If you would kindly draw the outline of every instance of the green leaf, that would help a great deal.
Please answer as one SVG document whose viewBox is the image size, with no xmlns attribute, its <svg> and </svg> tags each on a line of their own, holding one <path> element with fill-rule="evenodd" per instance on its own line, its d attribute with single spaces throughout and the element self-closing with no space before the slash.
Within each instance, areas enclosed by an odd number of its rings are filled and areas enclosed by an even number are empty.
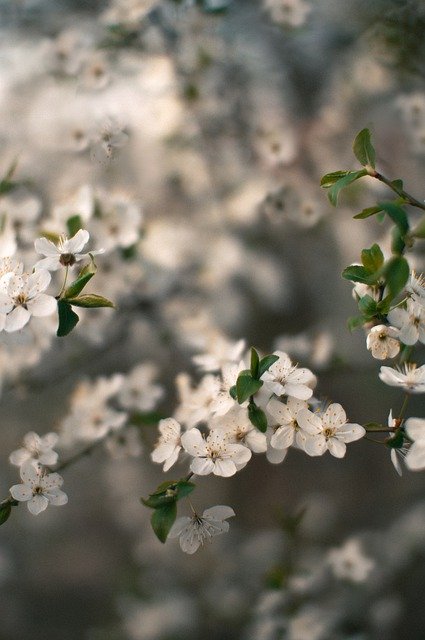
<svg viewBox="0 0 425 640">
<path fill-rule="evenodd" d="M 83 228 L 83 223 L 81 218 L 79 214 L 72 216 L 68 219 L 66 223 L 69 237 L 72 237 L 81 229 Z"/>
<path fill-rule="evenodd" d="M 99 295 L 95 294 L 83 294 L 79 296 L 71 298 L 67 298 L 67 302 L 74 306 L 87 308 L 91 308 L 106 307 L 115 308 L 114 303 L 107 299 Z"/>
<path fill-rule="evenodd" d="M 360 163 L 364 166 L 375 168 L 375 150 L 371 142 L 371 135 L 369 129 L 365 128 L 358 133 L 354 141 L 353 146 L 353 150 L 354 154 Z"/>
<path fill-rule="evenodd" d="M 254 379 L 258 379 L 259 377 L 259 356 L 257 351 L 252 346 L 251 351 L 251 359 L 250 363 L 251 369 L 251 374 Z"/>
<path fill-rule="evenodd" d="M 70 286 L 65 290 L 64 295 L 64 299 L 73 298 L 77 296 L 83 289 L 90 280 L 95 274 L 97 270 L 96 264 L 92 258 L 89 264 L 85 265 L 78 275 L 76 280 L 70 284 Z"/>
<path fill-rule="evenodd" d="M 379 270 L 382 266 L 384 262 L 384 257 L 383 253 L 378 244 L 374 243 L 370 249 L 363 249 L 361 255 L 361 259 L 364 266 L 370 273 L 374 273 Z"/>
<path fill-rule="evenodd" d="M 363 169 L 355 172 L 350 172 L 346 175 L 334 183 L 330 188 L 328 194 L 329 199 L 332 205 L 337 206 L 338 198 L 340 191 L 355 181 L 364 176 L 367 175 L 367 170 Z"/>
<path fill-rule="evenodd" d="M 365 321 L 364 317 L 362 316 L 352 316 L 354 317 L 350 317 L 347 321 L 347 325 L 350 332 L 364 325 Z"/>
<path fill-rule="evenodd" d="M 408 219 L 405 210 L 401 206 L 397 205 L 392 202 L 383 202 L 378 204 L 382 210 L 386 212 L 388 215 L 401 231 L 402 235 L 405 235 L 409 229 Z"/>
<path fill-rule="evenodd" d="M 391 183 L 397 191 L 399 191 L 403 190 L 404 186 L 403 184 L 403 180 L 399 179 L 396 179 L 391 182 Z"/>
<path fill-rule="evenodd" d="M 249 397 L 253 395 L 262 387 L 263 381 L 252 378 L 251 373 L 247 373 L 241 372 L 238 377 L 236 385 L 238 403 L 241 404 L 246 401 Z"/>
<path fill-rule="evenodd" d="M 261 378 L 264 373 L 279 359 L 279 355 L 272 355 L 274 354 L 266 356 L 262 358 L 259 364 L 259 376 L 257 377 Z"/>
<path fill-rule="evenodd" d="M 185 497 L 191 493 L 196 487 L 196 485 L 192 482 L 190 482 L 186 480 L 182 480 L 177 483 L 176 487 L 177 493 L 177 500 L 179 500 Z"/>
<path fill-rule="evenodd" d="M 374 317 L 377 313 L 377 304 L 375 300 L 369 295 L 365 295 L 359 300 L 358 304 L 359 308 L 363 315 L 366 319 L 370 319 Z"/>
<path fill-rule="evenodd" d="M 354 216 L 354 219 L 364 219 L 374 215 L 378 213 L 383 210 L 378 206 L 373 206 L 363 209 L 361 212 Z"/>
<path fill-rule="evenodd" d="M 412 231 L 410 235 L 413 237 L 421 238 L 425 238 L 425 214 L 422 218 Z"/>
<path fill-rule="evenodd" d="M 176 480 L 166 481 L 160 484 L 154 493 L 150 494 L 147 499 L 141 498 L 141 502 L 146 506 L 153 509 L 162 508 L 162 506 L 175 502 L 187 496 L 194 490 L 196 486 L 193 482 L 184 479 L 182 480 Z"/>
<path fill-rule="evenodd" d="M 129 415 L 128 420 L 132 424 L 138 426 L 150 426 L 158 424 L 160 420 L 165 418 L 166 416 L 155 411 L 149 412 L 136 412 Z"/>
<path fill-rule="evenodd" d="M 370 277 L 370 273 L 364 266 L 358 265 L 351 265 L 346 267 L 342 273 L 342 277 L 346 279 L 354 282 L 358 282 L 366 284 L 369 284 Z"/>
<path fill-rule="evenodd" d="M 368 431 L 382 431 L 383 427 L 384 428 L 382 424 L 375 422 L 369 422 L 365 424 L 364 423 L 364 428 Z"/>
<path fill-rule="evenodd" d="M 408 280 L 410 272 L 409 264 L 405 258 L 401 256 L 397 256 L 390 259 L 384 266 L 383 271 L 387 287 L 392 298 L 395 298 L 404 287 Z"/>
<path fill-rule="evenodd" d="M 235 400 L 237 399 L 237 390 L 236 385 L 233 385 L 229 390 L 229 392 L 232 398 Z"/>
<path fill-rule="evenodd" d="M 390 448 L 395 449 L 399 449 L 403 446 L 404 442 L 404 432 L 403 428 L 399 428 L 394 434 L 394 435 L 386 440 L 386 445 Z"/>
<path fill-rule="evenodd" d="M 6 522 L 9 518 L 11 513 L 12 506 L 10 502 L 11 501 L 7 501 L 2 504 L 0 504 L 0 526 Z"/>
<path fill-rule="evenodd" d="M 254 403 L 250 403 L 248 407 L 248 416 L 251 422 L 257 429 L 263 433 L 265 433 L 267 429 L 268 424 L 266 415 L 264 411 Z"/>
<path fill-rule="evenodd" d="M 176 519 L 177 513 L 176 501 L 156 509 L 152 515 L 151 519 L 151 523 L 153 530 L 158 538 L 163 543 L 165 543 L 170 530 Z"/>
<path fill-rule="evenodd" d="M 335 172 L 329 173 L 322 177 L 320 184 L 323 188 L 328 188 L 332 186 L 336 182 L 343 177 L 347 175 L 351 171 L 337 171 Z"/>
<path fill-rule="evenodd" d="M 405 235 L 401 233 L 399 228 L 396 225 L 392 230 L 391 235 L 392 239 L 391 244 L 391 249 L 393 254 L 402 255 L 403 252 L 406 246 L 405 239 L 404 241 Z"/>
<path fill-rule="evenodd" d="M 72 310 L 71 305 L 65 299 L 60 299 L 57 301 L 58 305 L 58 313 L 59 323 L 56 336 L 63 337 L 69 334 L 74 328 L 77 324 L 79 320 L 79 316 Z"/>
</svg>

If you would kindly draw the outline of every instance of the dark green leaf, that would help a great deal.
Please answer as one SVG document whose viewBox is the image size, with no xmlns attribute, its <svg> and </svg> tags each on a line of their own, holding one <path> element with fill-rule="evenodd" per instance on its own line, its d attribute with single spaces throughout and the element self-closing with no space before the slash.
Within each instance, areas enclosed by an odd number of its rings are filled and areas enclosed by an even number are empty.
<svg viewBox="0 0 425 640">
<path fill-rule="evenodd" d="M 346 175 L 333 184 L 329 189 L 328 196 L 331 203 L 335 206 L 337 205 L 338 198 L 340 191 L 355 181 L 364 176 L 367 175 L 367 171 L 368 170 L 364 169 L 359 171 L 354 172 L 350 172 Z"/>
<path fill-rule="evenodd" d="M 95 294 L 83 294 L 79 296 L 71 298 L 67 298 L 67 300 L 70 304 L 74 306 L 88 308 L 109 307 L 114 308 L 114 303 L 103 297 L 99 295 Z"/>
<path fill-rule="evenodd" d="M 397 191 L 399 191 L 403 190 L 403 181 L 400 179 L 397 179 L 393 180 L 392 183 L 391 183 Z"/>
<path fill-rule="evenodd" d="M 176 519 L 177 513 L 177 507 L 175 502 L 156 509 L 152 515 L 151 520 L 151 524 L 154 531 L 159 540 L 163 543 L 165 543 L 169 532 Z"/>
<path fill-rule="evenodd" d="M 136 412 L 129 415 L 128 420 L 131 424 L 138 426 L 149 426 L 158 424 L 160 420 L 165 418 L 165 416 L 155 411 L 149 412 Z"/>
<path fill-rule="evenodd" d="M 391 235 L 392 239 L 391 244 L 392 254 L 402 255 L 406 245 L 404 238 L 405 238 L 405 235 L 401 233 L 400 229 L 396 225 L 392 230 Z"/>
<path fill-rule="evenodd" d="M 358 133 L 354 141 L 353 146 L 353 151 L 360 164 L 373 168 L 375 168 L 375 150 L 371 142 L 371 137 L 369 129 L 365 128 Z"/>
<path fill-rule="evenodd" d="M 363 249 L 361 255 L 361 259 L 364 266 L 370 273 L 374 273 L 379 270 L 382 266 L 384 262 L 384 256 L 379 246 L 375 243 L 370 249 Z"/>
<path fill-rule="evenodd" d="M 359 308 L 363 315 L 366 319 L 370 319 L 374 317 L 377 313 L 377 304 L 375 300 L 369 295 L 365 295 L 359 300 L 358 304 Z"/>
<path fill-rule="evenodd" d="M 263 433 L 266 432 L 268 424 L 267 423 L 267 419 L 266 415 L 262 409 L 253 403 L 250 403 L 248 407 L 248 414 L 250 421 L 257 429 Z"/>
<path fill-rule="evenodd" d="M 407 216 L 405 210 L 401 206 L 397 205 L 392 202 L 381 202 L 383 203 L 378 203 L 381 209 L 387 213 L 388 215 L 401 231 L 402 235 L 406 234 L 409 228 Z"/>
<path fill-rule="evenodd" d="M 64 298 L 73 298 L 77 296 L 83 289 L 90 280 L 95 274 L 97 270 L 97 268 L 92 258 L 90 263 L 84 266 L 78 275 L 76 280 L 70 284 L 70 286 L 65 290 L 64 294 Z"/>
<path fill-rule="evenodd" d="M 253 395 L 262 387 L 263 381 L 252 378 L 251 373 L 242 373 L 239 374 L 236 385 L 238 403 L 241 404 L 246 401 L 249 397 Z"/>
<path fill-rule="evenodd" d="M 8 501 L 0 505 L 0 525 L 4 524 L 8 519 L 10 516 L 12 507 L 10 501 Z"/>
<path fill-rule="evenodd" d="M 187 496 L 188 495 L 195 489 L 196 485 L 192 482 L 187 481 L 185 480 L 181 480 L 176 484 L 177 496 L 177 500 L 179 500 Z"/>
<path fill-rule="evenodd" d="M 264 373 L 279 359 L 279 356 L 275 355 L 271 354 L 273 355 L 264 356 L 266 357 L 262 358 L 259 364 L 259 378 L 261 378 Z"/>
<path fill-rule="evenodd" d="M 237 390 L 236 385 L 233 385 L 229 390 L 229 392 L 232 398 L 235 400 L 237 399 Z"/>
<path fill-rule="evenodd" d="M 404 287 L 408 280 L 410 272 L 409 265 L 406 259 L 401 256 L 397 256 L 390 259 L 386 264 L 383 271 L 388 291 L 392 298 L 396 297 Z"/>
<path fill-rule="evenodd" d="M 343 177 L 347 175 L 351 171 L 337 171 L 324 175 L 326 176 L 323 176 L 320 183 L 323 188 L 328 188 L 332 186 L 336 182 Z"/>
<path fill-rule="evenodd" d="M 251 359 L 250 363 L 251 369 L 251 373 L 252 377 L 256 379 L 259 378 L 259 356 L 257 351 L 252 346 L 251 351 Z"/>
<path fill-rule="evenodd" d="M 370 273 L 364 266 L 358 265 L 351 265 L 346 267 L 342 273 L 342 277 L 348 280 L 361 283 L 368 284 L 370 279 Z"/>
<path fill-rule="evenodd" d="M 378 206 L 372 206 L 374 207 L 369 207 L 362 210 L 361 212 L 354 216 L 354 219 L 364 219 L 374 215 L 378 213 L 383 210 Z"/>
<path fill-rule="evenodd" d="M 386 441 L 386 445 L 390 448 L 396 449 L 400 449 L 403 446 L 404 442 L 404 432 L 402 428 L 399 428 L 392 437 L 387 439 Z"/>
<path fill-rule="evenodd" d="M 81 218 L 79 214 L 72 216 L 68 219 L 66 223 L 69 237 L 72 237 L 81 229 L 83 228 L 83 223 Z"/>
<path fill-rule="evenodd" d="M 67 301 L 63 299 L 58 299 L 58 313 L 59 323 L 57 331 L 57 337 L 63 337 L 69 334 L 74 328 L 77 324 L 79 320 L 79 316 L 72 310 L 71 305 Z"/>
</svg>

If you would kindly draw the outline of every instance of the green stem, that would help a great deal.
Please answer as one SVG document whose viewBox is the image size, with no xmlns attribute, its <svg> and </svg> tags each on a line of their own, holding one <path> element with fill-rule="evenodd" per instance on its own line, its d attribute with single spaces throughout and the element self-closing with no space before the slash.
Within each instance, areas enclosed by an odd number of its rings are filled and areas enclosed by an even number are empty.
<svg viewBox="0 0 425 640">
<path fill-rule="evenodd" d="M 63 284 L 61 289 L 58 295 L 58 298 L 61 298 L 63 293 L 64 293 L 67 281 L 69 267 L 70 266 L 66 265 L 65 270 L 65 275 Z"/>
<path fill-rule="evenodd" d="M 400 421 L 403 419 L 408 403 L 410 399 L 410 395 L 408 394 L 406 394 L 401 407 L 400 412 L 398 417 Z"/>
<path fill-rule="evenodd" d="M 372 173 L 370 175 L 385 184 L 393 191 L 409 204 L 413 206 L 421 209 L 425 211 L 425 204 L 419 201 L 408 193 L 405 190 L 394 185 L 392 181 L 391 181 L 381 174 L 375 171 Z"/>
</svg>

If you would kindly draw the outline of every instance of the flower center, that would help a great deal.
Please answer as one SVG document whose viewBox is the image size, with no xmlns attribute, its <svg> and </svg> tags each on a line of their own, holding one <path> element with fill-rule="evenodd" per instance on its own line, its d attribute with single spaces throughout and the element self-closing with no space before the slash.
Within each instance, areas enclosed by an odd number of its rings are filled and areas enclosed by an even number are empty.
<svg viewBox="0 0 425 640">
<path fill-rule="evenodd" d="M 76 260 L 74 254 L 70 253 L 62 253 L 60 257 L 59 262 L 64 266 L 72 266 L 75 264 Z"/>
<path fill-rule="evenodd" d="M 334 434 L 335 433 L 335 429 L 331 427 L 328 427 L 324 429 L 323 433 L 326 439 L 327 439 L 331 438 Z"/>
<path fill-rule="evenodd" d="M 27 296 L 25 293 L 22 292 L 18 294 L 14 299 L 15 306 L 22 306 L 25 308 L 26 308 Z"/>
</svg>

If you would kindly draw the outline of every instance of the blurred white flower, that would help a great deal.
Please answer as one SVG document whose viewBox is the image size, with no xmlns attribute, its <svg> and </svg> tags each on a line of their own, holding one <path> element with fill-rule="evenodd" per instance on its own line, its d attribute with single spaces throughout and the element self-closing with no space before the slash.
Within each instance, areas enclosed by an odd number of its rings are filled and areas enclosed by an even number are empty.
<svg viewBox="0 0 425 640">
<path fill-rule="evenodd" d="M 91 136 L 90 154 L 93 161 L 104 164 L 113 159 L 116 155 L 117 151 L 126 145 L 129 139 L 129 135 L 125 130 L 124 126 L 112 117 L 110 117 L 100 124 L 93 132 Z"/>
<path fill-rule="evenodd" d="M 407 435 L 413 442 L 406 455 L 405 460 L 407 467 L 411 470 L 421 470 L 425 468 L 425 419 L 415 418 L 408 418 L 405 423 L 405 430 Z"/>
<path fill-rule="evenodd" d="M 29 432 L 24 437 L 24 446 L 12 452 L 8 458 L 12 465 L 21 466 L 25 462 L 30 459 L 38 462 L 43 465 L 51 466 L 56 464 L 58 459 L 58 454 L 53 449 L 58 439 L 58 435 L 53 432 L 47 434 L 41 437 L 34 432 Z"/>
<path fill-rule="evenodd" d="M 20 470 L 20 475 L 23 482 L 21 484 L 13 485 L 10 489 L 10 493 L 15 500 L 27 502 L 28 509 L 32 514 L 37 515 L 46 509 L 49 503 L 55 506 L 60 506 L 68 503 L 68 497 L 60 488 L 63 483 L 63 478 L 57 473 L 46 473 L 43 467 L 28 460 L 22 466 Z"/>
<path fill-rule="evenodd" d="M 122 459 L 130 457 L 137 457 L 141 455 L 143 449 L 140 437 L 140 431 L 138 427 L 134 426 L 129 426 L 112 433 L 106 438 L 105 447 L 112 457 L 118 459 Z"/>
<path fill-rule="evenodd" d="M 152 411 L 155 407 L 164 394 L 164 390 L 162 386 L 153 382 L 158 374 L 158 367 L 153 363 L 149 362 L 145 362 L 134 367 L 125 377 L 117 397 L 118 401 L 123 408 L 135 410 L 142 412 Z"/>
<path fill-rule="evenodd" d="M 404 371 L 384 366 L 381 367 L 379 375 L 380 379 L 385 383 L 389 385 L 404 388 L 407 393 L 425 393 L 425 365 L 419 367 L 414 363 L 404 363 Z"/>
<path fill-rule="evenodd" d="M 193 512 L 193 517 L 182 517 L 177 519 L 170 530 L 168 537 L 173 538 L 179 537 L 180 547 L 186 553 L 191 554 L 195 553 L 200 546 L 203 546 L 206 540 L 210 541 L 212 537 L 222 534 L 229 530 L 228 518 L 235 516 L 233 509 L 227 506 L 220 505 L 204 510 L 202 517 Z"/>
<path fill-rule="evenodd" d="M 157 463 L 161 463 L 164 462 L 163 471 L 166 472 L 172 467 L 177 460 L 182 447 L 181 438 L 181 426 L 175 419 L 171 418 L 160 420 L 159 425 L 160 437 L 151 455 L 152 460 Z"/>
<path fill-rule="evenodd" d="M 304 24 L 311 10 L 311 5 L 303 0 L 264 0 L 264 4 L 265 8 L 270 14 L 271 19 L 278 24 L 285 27 L 299 27 Z"/>
<path fill-rule="evenodd" d="M 209 372 L 219 371 L 225 364 L 239 362 L 246 345 L 246 341 L 242 339 L 235 342 L 227 340 L 224 336 L 218 334 L 211 339 L 208 345 L 208 352 L 203 354 L 193 356 L 192 360 L 202 371 Z"/>
<path fill-rule="evenodd" d="M 423 274 L 417 275 L 413 270 L 406 286 L 406 290 L 411 293 L 414 301 L 425 307 L 425 277 Z"/>
<path fill-rule="evenodd" d="M 425 306 L 412 299 L 408 299 L 406 305 L 406 309 L 398 307 L 390 311 L 388 315 L 389 322 L 400 330 L 398 334 L 399 339 L 406 345 L 414 345 L 418 340 L 425 345 Z"/>
<path fill-rule="evenodd" d="M 183 434 L 181 438 L 181 442 L 185 450 L 194 458 L 191 463 L 190 468 L 193 473 L 197 475 L 207 475 L 211 473 L 224 477 L 228 477 L 233 475 L 247 464 L 250 459 L 252 454 L 250 449 L 245 446 L 238 444 L 231 444 L 223 431 L 216 429 L 210 432 L 206 439 L 202 437 L 201 433 L 198 429 L 193 428 Z"/>
<path fill-rule="evenodd" d="M 341 548 L 336 549 L 332 549 L 328 552 L 327 561 L 330 566 L 335 577 L 357 583 L 365 582 L 369 577 L 371 572 L 375 566 L 375 562 L 364 554 L 362 547 L 358 539 L 353 538 L 348 540 Z"/>
<path fill-rule="evenodd" d="M 369 332 L 367 336 L 367 349 L 371 351 L 373 357 L 377 359 L 382 360 L 389 358 L 394 358 L 400 352 L 400 343 L 398 339 L 399 332 L 395 327 L 383 325 L 382 324 L 373 327 Z"/>
<path fill-rule="evenodd" d="M 209 374 L 202 378 L 197 388 L 192 389 L 189 378 L 183 374 L 178 376 L 176 380 L 181 401 L 173 415 L 179 422 L 183 423 L 190 429 L 201 422 L 208 421 L 212 414 L 213 407 L 217 410 L 220 395 L 222 391 L 220 377 Z"/>
</svg>

